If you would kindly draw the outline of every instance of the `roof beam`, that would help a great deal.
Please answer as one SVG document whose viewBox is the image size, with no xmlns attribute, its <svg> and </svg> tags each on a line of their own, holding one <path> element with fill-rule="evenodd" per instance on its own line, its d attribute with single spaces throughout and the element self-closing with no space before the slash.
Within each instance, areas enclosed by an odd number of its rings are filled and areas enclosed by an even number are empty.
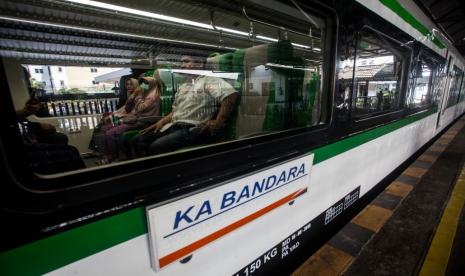
<svg viewBox="0 0 465 276">
<path fill-rule="evenodd" d="M 150 51 L 153 45 L 147 45 L 147 47 L 139 47 L 124 45 L 117 45 L 115 42 L 102 44 L 96 43 L 79 41 L 79 37 L 74 37 L 78 39 L 68 40 L 63 40 L 51 38 L 38 37 L 32 36 L 28 36 L 16 34 L 10 34 L 2 33 L 0 29 L 0 38 L 24 41 L 37 42 L 56 44 L 72 46 L 79 46 L 96 48 L 109 49 L 113 49 L 133 51 Z"/>
<path fill-rule="evenodd" d="M 92 53 L 74 52 L 70 52 L 51 50 L 40 49 L 26 48 L 21 48 L 4 46 L 0 46 L 0 50 L 20 52 L 29 53 L 34 54 L 32 53 L 43 54 L 57 55 L 68 56 L 93 57 L 98 58 L 109 58 L 124 59 L 145 58 L 144 56 L 119 55 L 109 54 L 98 54 Z"/>
<path fill-rule="evenodd" d="M 449 7 L 449 9 L 444 13 L 442 15 L 435 19 L 435 21 L 440 21 L 445 19 L 449 17 L 450 14 L 454 12 L 461 7 L 456 5 L 455 6 Z M 434 13 L 433 16 L 435 15 Z"/>
<path fill-rule="evenodd" d="M 443 17 L 439 18 L 434 21 L 439 24 L 454 21 L 462 21 L 464 19 L 464 15 L 455 15 L 457 16 Z"/>
</svg>

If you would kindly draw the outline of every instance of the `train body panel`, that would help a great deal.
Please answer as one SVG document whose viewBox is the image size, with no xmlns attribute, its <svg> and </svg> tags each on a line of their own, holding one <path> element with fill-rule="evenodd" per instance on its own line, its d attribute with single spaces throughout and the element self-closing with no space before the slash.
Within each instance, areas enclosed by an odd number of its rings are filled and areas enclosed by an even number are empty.
<svg viewBox="0 0 465 276">
<path fill-rule="evenodd" d="M 293 5 L 279 1 L 247 1 L 241 10 L 226 1 L 205 1 L 196 5 L 179 1 L 152 6 L 136 1 L 129 9 L 124 1 L 19 1 L 11 1 L 0 14 L 0 37 L 14 40 L 16 28 L 24 37 L 50 31 L 46 38 L 36 38 L 41 48 L 19 43 L 19 51 L 1 44 L 2 68 L 0 76 L 11 94 L 5 93 L 0 104 L 9 111 L 3 125 L 8 130 L 1 136 L 2 176 L 9 182 L 2 188 L 0 216 L 11 223 L 8 229 L 11 239 L 5 238 L 0 253 L 1 275 L 219 275 L 268 275 L 281 272 L 288 274 L 295 264 L 314 251 L 391 179 L 409 161 L 465 112 L 465 61 L 414 2 L 403 0 L 312 2 L 297 1 Z M 160 114 L 144 127 L 169 117 L 183 90 L 196 95 L 216 94 L 214 87 L 220 87 L 240 95 L 237 105 L 230 108 L 232 123 L 223 121 L 228 137 L 211 143 L 199 143 L 153 156 L 145 155 L 109 164 L 94 160 L 89 147 L 115 97 L 84 101 L 84 93 L 68 98 L 73 92 L 62 87 L 60 98 L 47 105 L 51 116 L 43 117 L 32 115 L 25 124 L 48 123 L 67 135 L 67 144 L 87 158 L 85 167 L 44 174 L 23 161 L 29 156 L 22 146 L 27 128 L 17 126 L 17 114 L 32 91 L 21 75 L 24 68 L 45 63 L 45 67 L 57 66 L 80 66 L 94 75 L 100 67 L 130 66 L 134 72 L 115 81 L 114 92 L 121 89 L 129 76 L 148 85 L 147 77 L 159 80 Z M 12 15 L 31 4 L 31 12 L 53 11 L 58 15 L 76 11 L 86 20 L 104 21 L 78 27 L 74 17 L 56 22 Z M 123 133 L 118 143 L 128 156 L 136 154 L 135 140 L 144 128 L 135 128 Z M 60 35 L 67 41 L 77 40 L 76 45 L 63 50 L 44 47 L 49 44 L 65 45 Z M 219 114 L 222 102 L 216 99 L 204 113 Z M 106 147 L 116 140 L 104 132 Z M 135 29 L 133 24 L 147 32 L 157 33 L 127 33 Z M 261 9 L 280 16 L 266 17 Z M 111 117 L 112 128 L 122 124 Z M 45 93 L 42 98 L 50 100 L 54 93 Z M 174 17 L 166 17 L 154 12 L 163 12 Z M 81 45 L 91 50 L 79 52 Z M 95 88 L 99 85 L 96 77 L 92 82 Z M 45 85 L 34 80 L 39 89 Z M 112 47 L 120 52 L 105 51 Z M 153 29 L 145 29 L 149 21 Z M 209 71 L 202 76 L 198 71 Z"/>
<path fill-rule="evenodd" d="M 355 190 L 359 190 L 356 200 L 368 193 L 378 183 L 430 140 L 434 137 L 434 129 L 436 122 L 437 112 L 354 147 L 331 158 L 313 165 L 307 192 L 297 198 L 292 205 L 286 204 L 193 252 L 190 260 L 184 263 L 176 261 L 157 272 L 152 271 L 149 250 L 148 235 L 143 235 L 120 244 L 51 272 L 50 275 L 65 275 L 73 273 L 91 275 L 98 272 L 106 274 L 123 275 L 135 271 L 141 275 L 183 275 L 187 273 L 214 275 L 218 273 L 214 268 L 220 265 L 226 274 L 244 273 L 244 264 L 252 264 L 259 259 L 263 262 L 278 259 L 285 261 L 287 255 L 283 255 L 283 242 L 295 232 L 309 224 L 313 231 L 322 231 L 331 220 L 342 214 L 349 206 L 343 208 L 340 212 L 328 209 Z M 316 222 L 318 215 L 325 216 L 325 223 L 321 224 Z M 230 250 L 224 253 L 223 248 L 237 248 L 239 243 L 241 250 Z M 252 238 L 251 233 L 261 233 Z M 357 140 L 356 136 L 347 139 Z M 255 274 L 260 272 L 259 266 Z M 347 172 L 352 176 L 347 178 Z M 272 247 L 269 245 L 281 245 Z M 380 160 L 379 156 L 385 157 Z"/>
</svg>

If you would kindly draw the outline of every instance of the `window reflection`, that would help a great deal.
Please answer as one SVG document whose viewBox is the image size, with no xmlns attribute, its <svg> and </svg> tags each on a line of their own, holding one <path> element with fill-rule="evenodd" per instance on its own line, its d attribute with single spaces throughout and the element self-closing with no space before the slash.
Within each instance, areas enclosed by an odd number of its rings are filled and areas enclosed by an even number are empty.
<svg viewBox="0 0 465 276">
<path fill-rule="evenodd" d="M 325 51 L 325 21 L 321 18 L 312 16 L 312 22 L 292 16 L 269 25 L 256 22 L 252 25 L 242 12 L 215 10 L 214 17 L 209 7 L 194 5 L 200 10 L 193 14 L 182 8 L 192 7 L 191 3 L 170 1 L 157 7 L 172 15 L 194 22 L 213 22 L 221 33 L 207 28 L 140 18 L 145 24 L 133 25 L 133 17 L 122 12 L 115 20 L 128 28 L 122 33 L 109 35 L 107 39 L 117 50 L 129 48 L 124 54 L 99 44 L 95 48 L 91 45 L 82 53 L 80 48 L 67 48 L 59 51 L 64 58 L 73 57 L 72 65 L 78 69 L 73 71 L 67 69 L 66 59 L 53 60 L 53 53 L 43 55 L 44 62 L 51 61 L 45 66 L 50 66 L 57 82 L 42 101 L 49 109 L 49 117 L 37 119 L 55 125 L 57 131 L 68 137 L 69 145 L 75 147 L 87 168 L 146 156 L 173 153 L 224 142 L 249 138 L 293 129 L 310 127 L 327 123 L 329 88 L 323 94 L 323 70 Z M 94 32 L 96 26 L 86 26 L 87 22 L 83 22 L 87 32 L 83 38 L 76 36 L 77 41 L 91 37 L 91 44 L 100 41 L 101 32 Z M 110 94 L 83 102 L 99 86 Z M 54 102 L 50 100 L 58 94 L 57 86 L 68 95 L 65 101 Z M 75 10 L 70 6 L 70 11 L 87 16 L 86 7 Z M 132 41 L 120 42 L 118 36 L 131 37 Z M 281 11 L 269 10 L 273 17 L 279 18 Z M 19 47 L 27 48 L 27 43 L 19 39 Z M 45 71 L 36 73 L 42 78 L 47 77 Z M 82 72 L 88 74 L 88 79 L 79 78 Z M 108 26 L 101 26 L 102 30 L 115 31 Z M 174 140 L 169 134 L 180 134 Z M 44 30 L 39 33 L 45 36 L 49 33 Z M 88 85 L 95 89 L 83 89 Z M 30 6 L 35 7 L 35 2 L 30 2 Z M 63 28 L 63 35 L 69 35 Z M 118 73 L 120 67 L 126 69 Z M 309 27 L 313 31 L 308 35 Z M 227 29 L 223 26 L 234 26 Z"/>
<path fill-rule="evenodd" d="M 432 104 L 432 88 L 434 73 L 433 68 L 422 60 L 420 60 L 415 66 L 412 73 L 412 77 L 410 87 L 408 93 L 409 93 L 406 102 L 408 107 L 413 108 L 425 106 Z"/>
<path fill-rule="evenodd" d="M 450 76 L 449 95 L 447 107 L 450 107 L 456 104 L 457 104 L 459 98 L 460 86 L 461 85 L 463 72 L 456 66 L 454 66 L 453 70 L 451 70 Z"/>
<path fill-rule="evenodd" d="M 361 115 L 392 110 L 399 108 L 399 95 L 402 72 L 404 61 L 403 53 L 407 49 L 402 49 L 401 46 L 378 34 L 366 30 L 362 32 L 357 47 L 357 51 L 355 63 L 354 89 L 353 108 L 356 115 Z"/>
</svg>

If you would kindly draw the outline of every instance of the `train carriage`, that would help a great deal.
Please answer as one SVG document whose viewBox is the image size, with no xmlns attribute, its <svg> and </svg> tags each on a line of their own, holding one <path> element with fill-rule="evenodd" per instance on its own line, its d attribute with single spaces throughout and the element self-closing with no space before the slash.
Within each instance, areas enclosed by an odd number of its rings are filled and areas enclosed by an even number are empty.
<svg viewBox="0 0 465 276">
<path fill-rule="evenodd" d="M 398 0 L 316 1 L 172 1 L 2 0 L 0 4 L 0 75 L 2 86 L 1 157 L 0 215 L 4 222 L 0 258 L 1 275 L 70 274 L 97 275 L 267 275 L 271 273 L 289 274 L 326 241 L 378 193 L 416 156 L 465 111 L 465 60 L 420 8 L 411 1 Z M 148 126 L 166 120 L 195 134 L 200 128 L 202 140 L 157 152 L 138 154 L 137 140 Z M 138 80 L 142 90 L 144 79 L 158 82 L 156 112 L 150 116 L 118 117 L 115 112 L 130 97 L 125 86 L 129 78 Z M 52 132 L 67 138 L 58 145 L 40 140 L 43 125 L 53 125 Z M 119 157 L 99 163 L 103 148 L 117 152 Z M 111 136 L 101 134 L 101 128 L 115 129 L 124 124 L 132 124 L 126 129 Z M 23 113 L 32 100 L 44 108 L 44 112 Z M 218 132 L 207 133 L 205 126 L 222 119 Z M 237 100 L 224 112 L 224 99 L 236 94 Z M 177 120 L 183 116 L 196 116 L 197 120 Z M 95 139 L 107 143 L 95 148 Z"/>
</svg>

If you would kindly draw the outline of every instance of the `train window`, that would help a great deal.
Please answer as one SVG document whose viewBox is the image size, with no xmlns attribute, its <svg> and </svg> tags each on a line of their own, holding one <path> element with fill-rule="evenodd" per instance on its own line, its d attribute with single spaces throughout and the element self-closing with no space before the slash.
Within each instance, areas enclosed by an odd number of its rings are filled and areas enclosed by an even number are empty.
<svg viewBox="0 0 465 276">
<path fill-rule="evenodd" d="M 438 87 L 439 76 L 441 67 L 437 65 L 438 62 L 430 57 L 423 54 L 420 54 L 418 59 L 414 63 L 412 67 L 411 76 L 409 79 L 409 84 L 408 93 L 406 99 L 406 106 L 410 109 L 415 109 L 420 108 L 427 107 L 435 103 L 434 95 L 435 87 Z"/>
<path fill-rule="evenodd" d="M 462 76 L 462 85 L 459 87 L 461 87 L 460 92 L 460 97 L 459 101 L 462 102 L 465 100 L 465 74 L 463 75 Z"/>
<path fill-rule="evenodd" d="M 298 9 L 294 6 L 276 2 L 272 5 L 251 4 L 240 10 L 218 2 L 216 7 L 182 1 L 165 1 L 150 6 L 143 2 L 137 2 L 129 8 L 93 1 L 86 2 L 64 1 L 59 2 L 35 1 L 17 4 L 13 0 L 0 6 L 12 14 L 22 14 L 22 17 L 2 17 L 0 32 L 7 33 L 17 46 L 14 50 L 2 50 L 0 53 L 6 63 L 5 69 L 13 102 L 21 102 L 16 109 L 28 101 L 27 113 L 18 112 L 18 132 L 24 139 L 30 168 L 36 173 L 49 174 L 104 165 L 147 156 L 159 156 L 242 139 L 249 139 L 298 128 L 309 128 L 326 123 L 328 94 L 323 93 L 325 58 L 326 20 L 324 15 Z M 27 93 L 27 85 L 20 85 L 25 75 L 20 73 L 24 67 L 35 74 L 35 85 L 41 82 L 36 96 L 29 99 L 19 96 Z M 49 117 L 42 119 L 34 115 L 36 100 L 47 107 Z M 45 9 L 53 10 L 45 20 L 42 14 L 33 14 Z M 38 149 L 45 143 L 61 145 L 46 148 L 44 152 Z M 43 154 L 56 154 L 56 158 L 44 161 Z M 125 68 L 136 68 L 136 71 L 115 72 Z M 32 13 L 17 12 L 28 8 Z M 72 81 L 81 83 L 75 87 L 71 85 Z M 98 97 L 98 93 L 106 92 L 106 96 Z M 89 79 L 81 79 L 82 75 L 88 75 Z"/>
<path fill-rule="evenodd" d="M 14 99 L 17 107 L 22 108 L 26 99 L 33 98 L 40 102 L 40 110 L 33 114 L 39 117 L 67 117 L 57 120 L 60 125 L 66 122 L 67 127 L 60 127 L 60 129 L 79 128 L 80 120 L 70 123 L 74 119 L 70 116 L 91 115 L 97 115 L 106 112 L 111 112 L 117 110 L 120 92 L 124 94 L 124 88 L 119 87 L 119 82 L 123 76 L 132 72 L 129 68 L 113 67 L 108 67 L 92 68 L 80 66 L 64 66 L 48 65 L 22 64 L 27 89 L 22 91 L 25 95 L 16 94 Z M 95 75 L 88 73 L 98 70 L 99 74 Z M 38 73 L 38 71 L 47 72 L 46 74 Z M 83 119 L 82 123 L 86 124 Z"/>
<path fill-rule="evenodd" d="M 450 107 L 458 103 L 459 98 L 460 86 L 462 82 L 462 79 L 463 71 L 458 68 L 455 64 L 449 75 L 450 77 L 449 96 L 448 98 L 447 107 Z"/>
<path fill-rule="evenodd" d="M 350 97 L 353 78 L 354 64 L 354 43 L 352 37 L 345 37 L 345 36 L 340 39 L 344 40 L 342 44 L 342 49 L 340 52 L 341 60 L 337 63 L 338 75 L 338 82 L 337 91 L 334 103 L 339 113 L 343 116 L 347 115 L 350 108 Z"/>
<path fill-rule="evenodd" d="M 365 117 L 374 114 L 385 112 L 393 111 L 400 108 L 400 92 L 403 69 L 408 59 L 406 58 L 410 52 L 410 49 L 384 35 L 368 29 L 364 29 L 360 32 L 356 50 L 353 100 L 352 107 L 356 117 Z"/>
<path fill-rule="evenodd" d="M 414 84 L 413 85 L 412 90 L 407 99 L 407 103 L 409 107 L 418 107 L 425 106 L 430 104 L 431 88 L 431 84 L 433 77 L 433 72 L 431 67 L 424 63 L 420 62 L 415 69 L 415 75 L 413 79 Z"/>
</svg>

